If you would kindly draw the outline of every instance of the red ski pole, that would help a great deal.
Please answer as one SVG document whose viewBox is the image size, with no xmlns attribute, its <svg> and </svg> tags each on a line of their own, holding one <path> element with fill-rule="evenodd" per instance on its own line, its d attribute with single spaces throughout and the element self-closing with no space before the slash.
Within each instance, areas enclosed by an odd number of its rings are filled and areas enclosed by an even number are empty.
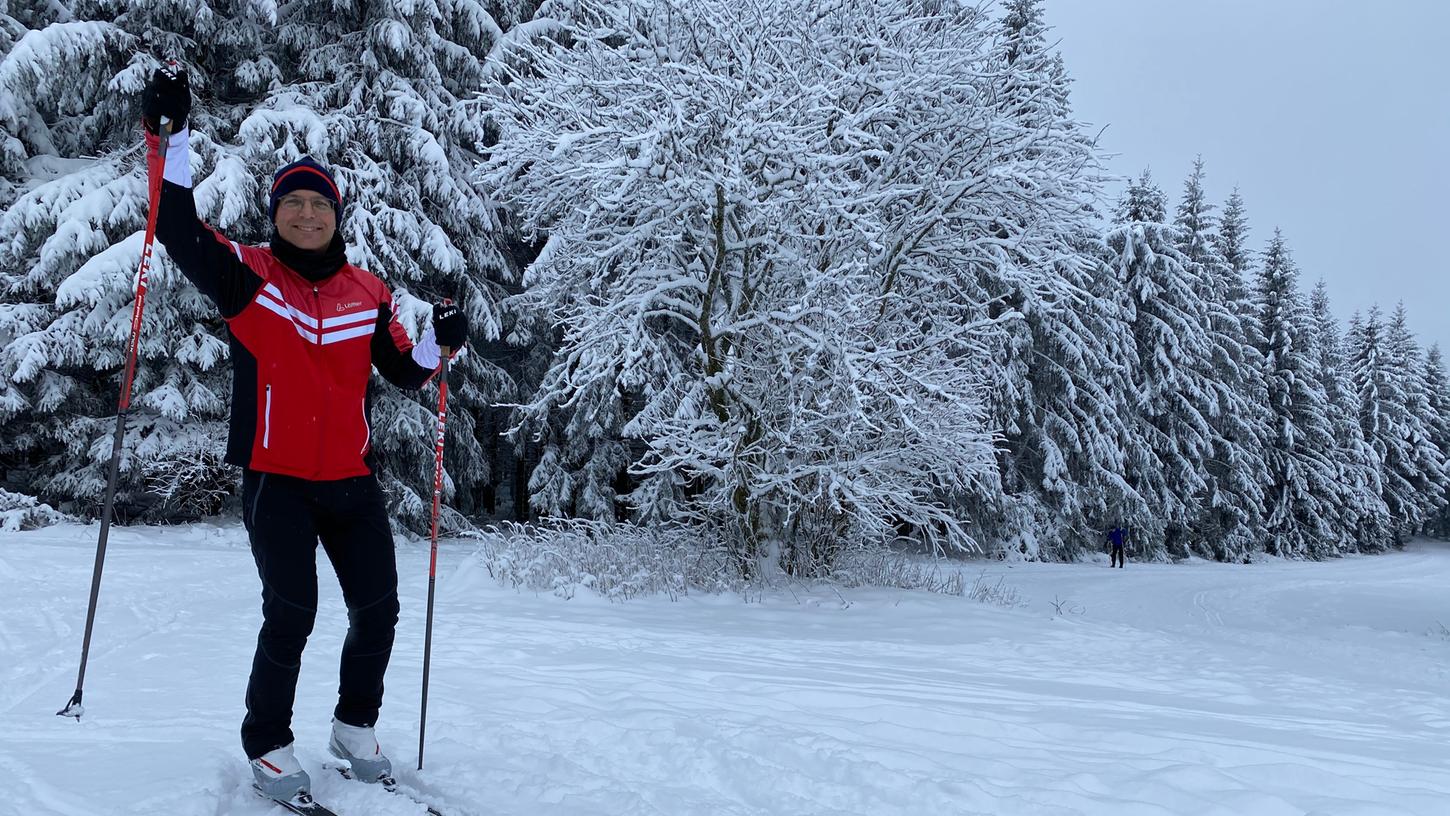
<svg viewBox="0 0 1450 816">
<path fill-rule="evenodd" d="M 138 270 L 122 389 L 120 395 L 97 548 L 95 556 L 87 617 L 84 632 L 82 652 L 74 694 L 66 706 L 56 713 L 60 716 L 75 717 L 78 721 L 85 711 L 82 704 L 83 686 L 92 636 L 109 530 L 112 521 L 115 495 L 126 420 L 129 410 L 139 347 L 139 340 L 152 255 L 161 188 L 161 174 L 149 180 L 149 207 L 142 252 Z M 158 150 L 162 173 L 164 172 L 171 122 L 167 117 L 161 117 L 158 130 L 159 141 Z"/>
<path fill-rule="evenodd" d="M 441 353 L 438 406 L 436 423 L 434 487 L 432 503 L 428 594 L 427 599 L 422 684 L 418 757 L 418 771 L 423 769 L 425 737 L 435 593 L 439 522 L 444 470 L 443 459 L 446 421 L 447 383 L 450 349 L 442 346 Z M 444 305 L 451 304 L 451 300 L 445 298 Z"/>
</svg>

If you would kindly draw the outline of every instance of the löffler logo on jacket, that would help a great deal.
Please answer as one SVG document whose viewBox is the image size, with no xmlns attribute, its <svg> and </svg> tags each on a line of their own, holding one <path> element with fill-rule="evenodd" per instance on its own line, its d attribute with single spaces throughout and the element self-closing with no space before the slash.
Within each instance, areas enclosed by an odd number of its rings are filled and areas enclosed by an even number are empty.
<svg viewBox="0 0 1450 816">
<path fill-rule="evenodd" d="M 361 301 L 355 301 L 342 304 L 338 304 L 336 307 L 336 311 L 340 313 L 352 308 L 354 308 L 363 305 Z"/>
</svg>

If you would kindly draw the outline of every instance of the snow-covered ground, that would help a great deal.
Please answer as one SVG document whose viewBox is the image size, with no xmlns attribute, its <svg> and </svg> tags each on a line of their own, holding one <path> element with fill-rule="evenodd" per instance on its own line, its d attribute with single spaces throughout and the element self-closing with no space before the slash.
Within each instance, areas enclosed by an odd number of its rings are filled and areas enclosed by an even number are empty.
<svg viewBox="0 0 1450 816">
<path fill-rule="evenodd" d="M 1450 803 L 1450 547 L 1422 543 L 1402 553 L 1317 564 L 1191 565 L 989 565 L 987 576 L 1019 591 L 1027 605 L 1009 609 L 958 598 L 892 591 L 782 590 L 746 604 L 733 596 L 638 600 L 624 604 L 519 593 L 493 583 L 466 543 L 452 543 L 440 565 L 426 771 L 415 771 L 427 549 L 403 544 L 404 610 L 380 734 L 404 781 L 456 816 L 562 816 L 806 814 L 1164 814 L 1447 814 Z M 120 529 L 112 535 L 81 723 L 54 716 L 71 694 L 94 549 L 95 526 L 0 535 L 0 814 L 81 816 L 124 814 L 269 814 L 274 809 L 250 795 L 236 733 L 258 616 L 258 582 L 239 526 Z M 421 813 L 420 807 L 321 772 L 344 615 L 334 581 L 322 566 L 324 606 L 304 664 L 296 721 L 301 758 L 314 774 L 318 796 L 349 816 Z"/>
</svg>

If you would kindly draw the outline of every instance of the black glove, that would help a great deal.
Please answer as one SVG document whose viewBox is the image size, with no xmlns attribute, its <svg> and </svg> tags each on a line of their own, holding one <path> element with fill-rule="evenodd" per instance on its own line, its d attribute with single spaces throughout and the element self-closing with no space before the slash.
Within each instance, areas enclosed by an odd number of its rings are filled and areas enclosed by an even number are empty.
<svg viewBox="0 0 1450 816">
<path fill-rule="evenodd" d="M 462 347 L 467 341 L 468 330 L 467 319 L 457 303 L 436 304 L 433 308 L 433 327 L 436 341 L 439 346 L 455 351 Z"/>
<path fill-rule="evenodd" d="M 183 68 L 176 61 L 169 61 L 156 69 L 142 96 L 142 122 L 147 131 L 153 134 L 158 134 L 160 117 L 171 119 L 171 132 L 175 133 L 185 126 L 191 107 L 191 94 L 188 77 Z"/>
</svg>

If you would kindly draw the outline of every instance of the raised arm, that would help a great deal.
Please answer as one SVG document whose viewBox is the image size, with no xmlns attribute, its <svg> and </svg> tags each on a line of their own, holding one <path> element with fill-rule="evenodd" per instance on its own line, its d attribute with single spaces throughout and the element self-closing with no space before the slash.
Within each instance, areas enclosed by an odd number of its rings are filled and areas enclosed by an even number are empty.
<svg viewBox="0 0 1450 816">
<path fill-rule="evenodd" d="M 190 91 L 185 72 L 173 62 L 155 70 L 143 97 L 143 124 L 146 130 L 149 184 L 162 186 L 155 233 L 172 260 L 195 286 L 216 304 L 223 318 L 234 318 L 250 303 L 264 283 L 264 279 L 242 261 L 241 247 L 201 221 L 196 213 L 189 162 L 189 133 Z M 159 152 L 158 123 L 161 117 L 170 118 L 174 133 L 169 137 L 164 172 Z"/>
</svg>

